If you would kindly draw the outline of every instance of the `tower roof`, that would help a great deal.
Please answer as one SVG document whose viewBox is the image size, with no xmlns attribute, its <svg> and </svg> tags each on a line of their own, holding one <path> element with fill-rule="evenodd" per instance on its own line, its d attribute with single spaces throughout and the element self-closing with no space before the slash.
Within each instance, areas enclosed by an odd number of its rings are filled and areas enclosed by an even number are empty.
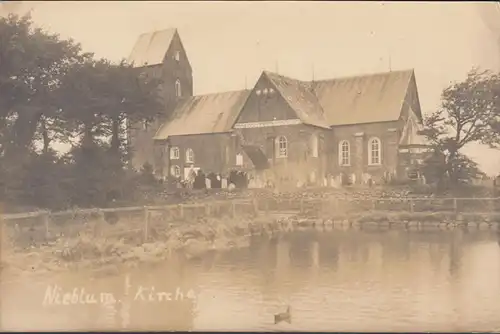
<svg viewBox="0 0 500 334">
<path fill-rule="evenodd" d="M 173 39 L 178 30 L 174 28 L 173 28 L 141 34 L 137 40 L 131 53 L 128 59 L 128 63 L 133 65 L 135 67 L 139 67 L 157 65 L 162 63 L 166 53 Z"/>
</svg>

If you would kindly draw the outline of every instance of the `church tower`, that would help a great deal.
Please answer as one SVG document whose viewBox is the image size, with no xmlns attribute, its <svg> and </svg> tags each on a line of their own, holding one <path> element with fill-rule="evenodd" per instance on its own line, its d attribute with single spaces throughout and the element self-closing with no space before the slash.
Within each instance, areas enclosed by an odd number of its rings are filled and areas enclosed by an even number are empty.
<svg viewBox="0 0 500 334">
<path fill-rule="evenodd" d="M 167 29 L 140 35 L 128 59 L 128 63 L 139 69 L 143 74 L 159 77 L 163 83 L 160 89 L 160 94 L 164 107 L 164 113 L 152 123 L 144 122 L 140 124 L 129 124 L 128 140 L 132 155 L 132 167 L 139 170 L 146 164 L 155 165 L 154 142 L 153 138 L 157 130 L 173 111 L 178 100 L 193 95 L 193 84 L 192 69 L 177 29 Z"/>
</svg>

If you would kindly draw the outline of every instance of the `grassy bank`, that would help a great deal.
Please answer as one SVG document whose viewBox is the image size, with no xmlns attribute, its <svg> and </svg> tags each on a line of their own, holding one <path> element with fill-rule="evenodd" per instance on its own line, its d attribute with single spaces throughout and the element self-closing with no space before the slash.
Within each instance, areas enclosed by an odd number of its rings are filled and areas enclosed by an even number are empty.
<svg viewBox="0 0 500 334">
<path fill-rule="evenodd" d="M 115 225 L 113 236 L 97 236 L 91 231 L 84 231 L 75 237 L 62 237 L 50 242 L 28 248 L 4 247 L 2 254 L 1 270 L 3 278 L 9 277 L 13 278 L 27 273 L 42 274 L 72 270 L 96 269 L 111 273 L 117 272 L 120 267 L 134 267 L 141 263 L 157 263 L 167 260 L 173 256 L 180 256 L 186 259 L 194 259 L 212 251 L 223 251 L 248 246 L 252 228 L 256 225 L 263 225 L 258 220 L 269 221 L 270 217 L 256 219 L 245 218 L 231 219 L 208 219 L 202 218 L 188 222 L 182 221 L 169 223 L 165 228 L 152 228 L 150 242 L 143 243 L 140 231 L 133 230 L 126 224 Z"/>
</svg>

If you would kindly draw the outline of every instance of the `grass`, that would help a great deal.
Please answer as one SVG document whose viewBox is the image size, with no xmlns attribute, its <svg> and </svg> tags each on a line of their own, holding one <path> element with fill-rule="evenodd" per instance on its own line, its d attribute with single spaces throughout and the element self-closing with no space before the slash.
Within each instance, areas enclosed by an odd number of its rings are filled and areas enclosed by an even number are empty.
<svg viewBox="0 0 500 334">
<path fill-rule="evenodd" d="M 203 218 L 186 222 L 174 222 L 171 228 L 151 228 L 149 242 L 143 243 L 141 231 L 126 231 L 127 226 L 121 226 L 121 233 L 115 233 L 115 237 L 95 236 L 92 232 L 86 231 L 82 232 L 76 237 L 64 237 L 42 245 L 22 250 L 9 247 L 4 251 L 1 264 L 4 271 L 13 274 L 18 274 L 35 271 L 39 273 L 69 270 L 75 269 L 98 268 L 105 266 L 136 266 L 140 263 L 156 263 L 169 259 L 174 253 L 189 259 L 200 257 L 211 251 L 221 251 L 248 246 L 250 233 L 249 226 L 253 222 L 250 218 L 228 219 L 207 219 Z"/>
</svg>

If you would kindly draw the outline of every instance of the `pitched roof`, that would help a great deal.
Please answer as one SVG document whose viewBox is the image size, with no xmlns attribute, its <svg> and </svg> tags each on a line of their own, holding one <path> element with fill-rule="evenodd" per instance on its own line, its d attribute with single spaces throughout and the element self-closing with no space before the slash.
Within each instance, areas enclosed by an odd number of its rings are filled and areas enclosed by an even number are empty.
<svg viewBox="0 0 500 334">
<path fill-rule="evenodd" d="M 177 30 L 174 28 L 158 31 L 141 34 L 136 42 L 134 47 L 128 59 L 128 63 L 134 65 L 134 67 L 138 67 L 161 64 Z"/>
<path fill-rule="evenodd" d="M 411 145 L 420 146 L 426 146 L 429 144 L 427 138 L 419 133 L 423 128 L 423 125 L 419 121 L 414 111 L 410 108 L 408 113 L 408 117 L 403 129 L 399 144 L 403 146 L 413 146 Z"/>
<path fill-rule="evenodd" d="M 230 131 L 250 93 L 250 90 L 241 90 L 235 91 L 204 95 L 189 97 L 180 101 L 177 105 L 171 118 L 158 129 L 154 139 L 166 139 L 170 136 L 198 134 L 220 133 Z"/>
<path fill-rule="evenodd" d="M 314 82 L 312 84 L 314 92 L 325 113 L 329 126 L 377 122 L 390 121 L 399 119 L 401 111 L 410 81 L 413 75 L 413 70 L 405 70 L 403 71 L 397 71 L 367 75 L 334 79 Z"/>
<path fill-rule="evenodd" d="M 278 91 L 296 113 L 298 117 L 303 123 L 317 126 L 325 128 L 330 128 L 323 110 L 318 100 L 311 89 L 311 84 L 294 79 L 293 79 L 270 72 L 266 71 L 264 73 L 275 86 Z"/>
</svg>

